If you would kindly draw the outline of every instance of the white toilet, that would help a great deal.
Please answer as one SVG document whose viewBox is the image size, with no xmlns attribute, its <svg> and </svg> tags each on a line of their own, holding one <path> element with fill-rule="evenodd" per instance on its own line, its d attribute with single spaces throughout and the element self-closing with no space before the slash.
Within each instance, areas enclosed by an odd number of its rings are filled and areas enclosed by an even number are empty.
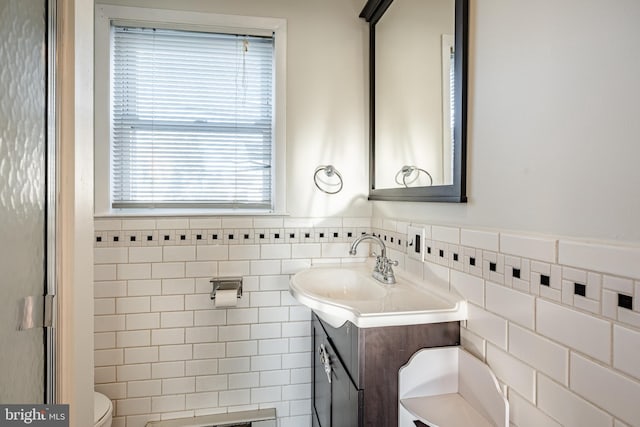
<svg viewBox="0 0 640 427">
<path fill-rule="evenodd" d="M 113 405 L 110 399 L 106 396 L 98 392 L 94 392 L 94 427 L 111 427 L 112 421 Z"/>
</svg>

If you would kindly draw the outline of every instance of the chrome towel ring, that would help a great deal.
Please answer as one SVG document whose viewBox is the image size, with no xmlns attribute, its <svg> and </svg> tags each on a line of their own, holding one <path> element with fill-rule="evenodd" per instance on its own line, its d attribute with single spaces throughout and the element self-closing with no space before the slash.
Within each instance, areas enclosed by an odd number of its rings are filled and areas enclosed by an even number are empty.
<svg viewBox="0 0 640 427">
<path fill-rule="evenodd" d="M 320 165 L 315 169 L 314 176 L 314 183 L 319 190 L 327 194 L 335 194 L 341 191 L 343 187 L 343 180 L 341 174 L 337 171 L 333 165 Z M 320 174 L 320 172 L 325 172 L 323 173 L 325 180 Z"/>
<path fill-rule="evenodd" d="M 395 182 L 400 185 L 407 187 L 418 179 L 421 171 L 428 176 L 430 183 L 429 185 L 433 185 L 433 179 L 429 172 L 424 169 L 420 168 L 416 166 L 405 165 L 398 171 L 395 177 Z M 408 181 L 407 180 L 415 171 L 416 173 L 414 178 Z M 401 176 L 401 182 L 399 179 Z"/>
</svg>

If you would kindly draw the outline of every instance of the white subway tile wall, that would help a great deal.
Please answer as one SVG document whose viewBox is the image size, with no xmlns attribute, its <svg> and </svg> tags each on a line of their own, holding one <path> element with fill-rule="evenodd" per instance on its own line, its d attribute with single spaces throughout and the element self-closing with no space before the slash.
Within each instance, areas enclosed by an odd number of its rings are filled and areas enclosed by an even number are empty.
<svg viewBox="0 0 640 427">
<path fill-rule="evenodd" d="M 96 219 L 95 224 L 95 387 L 115 401 L 114 427 L 144 426 L 147 421 L 269 407 L 276 407 L 280 426 L 310 426 L 310 313 L 288 294 L 289 276 L 313 264 L 355 261 L 347 255 L 348 243 L 365 231 L 378 233 L 403 268 L 428 284 L 455 289 L 470 301 L 468 321 L 462 323 L 462 345 L 490 364 L 508 391 L 513 426 L 640 426 L 640 414 L 634 402 L 640 401 L 640 370 L 636 361 L 640 348 L 640 275 L 636 265 L 638 249 L 514 234 L 379 218 L 254 218 Z M 211 276 L 242 275 L 245 293 L 237 308 L 215 309 L 209 297 Z M 406 250 L 408 226 L 425 228 L 424 262 L 409 258 Z M 359 260 L 368 252 L 362 249 Z"/>
<path fill-rule="evenodd" d="M 95 219 L 95 389 L 110 397 L 115 403 L 114 427 L 142 427 L 149 421 L 262 408 L 275 407 L 280 426 L 311 426 L 311 360 L 310 311 L 296 302 L 288 293 L 288 282 L 291 275 L 315 263 L 353 261 L 348 254 L 349 243 L 363 232 L 371 232 L 371 218 L 304 218 L 245 217 L 241 218 L 193 218 Z M 244 294 L 237 307 L 216 309 L 210 297 L 212 276 L 243 275 Z M 361 262 L 369 253 L 363 245 L 357 258 Z"/>
<path fill-rule="evenodd" d="M 399 258 L 399 266 L 411 266 L 406 271 L 437 287 L 448 286 L 469 300 L 469 318 L 461 327 L 461 345 L 490 365 L 506 389 L 510 404 L 512 426 L 523 427 L 561 426 L 570 427 L 601 427 L 640 426 L 640 368 L 638 362 L 640 345 L 640 248 L 577 242 L 545 236 L 518 235 L 513 232 L 483 231 L 452 227 L 430 226 L 420 221 L 372 218 L 373 232 L 384 239 L 407 239 L 401 232 L 411 226 L 428 227 L 436 231 L 424 242 L 425 260 L 421 275 L 414 259 L 410 265 L 406 249 L 399 245 L 393 247 L 393 255 Z"/>
</svg>

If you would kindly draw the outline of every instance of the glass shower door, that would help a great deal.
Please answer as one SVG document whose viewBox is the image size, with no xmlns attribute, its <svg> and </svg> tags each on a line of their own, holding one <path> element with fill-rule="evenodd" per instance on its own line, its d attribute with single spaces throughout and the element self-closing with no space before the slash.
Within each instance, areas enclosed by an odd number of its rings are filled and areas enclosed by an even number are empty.
<svg viewBox="0 0 640 427">
<path fill-rule="evenodd" d="M 0 403 L 45 403 L 46 335 L 42 325 L 47 275 L 46 205 L 47 113 L 47 0 L 0 0 Z"/>
</svg>

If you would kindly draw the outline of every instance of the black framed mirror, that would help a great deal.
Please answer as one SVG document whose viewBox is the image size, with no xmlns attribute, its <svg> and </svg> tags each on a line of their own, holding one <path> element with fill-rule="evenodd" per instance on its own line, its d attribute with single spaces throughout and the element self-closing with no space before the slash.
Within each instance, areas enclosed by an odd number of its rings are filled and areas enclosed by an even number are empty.
<svg viewBox="0 0 640 427">
<path fill-rule="evenodd" d="M 468 0 L 369 0 L 360 14 L 370 25 L 370 116 L 370 175 L 369 200 L 432 202 L 466 202 L 466 138 L 468 23 Z"/>
</svg>

